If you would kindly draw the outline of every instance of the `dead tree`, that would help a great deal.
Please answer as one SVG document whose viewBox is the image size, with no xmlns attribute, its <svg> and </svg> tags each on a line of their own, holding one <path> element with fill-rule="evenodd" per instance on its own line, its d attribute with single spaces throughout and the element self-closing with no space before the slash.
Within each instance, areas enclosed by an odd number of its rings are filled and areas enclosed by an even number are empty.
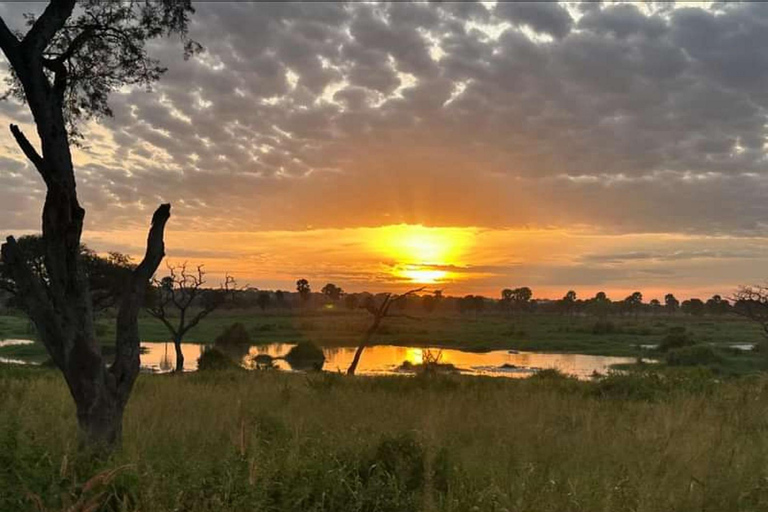
<svg viewBox="0 0 768 512">
<path fill-rule="evenodd" d="M 56 365 L 62 372 L 76 406 L 82 439 L 91 445 L 113 445 L 121 439 L 123 412 L 140 368 L 138 314 L 144 299 L 147 283 L 164 257 L 164 229 L 170 216 L 170 204 L 160 205 L 152 219 L 144 258 L 132 272 L 123 293 L 117 316 L 115 361 L 107 368 L 95 335 L 91 295 L 80 251 L 85 212 L 78 200 L 74 168 L 70 147 L 70 137 L 78 135 L 77 120 L 111 114 L 106 101 L 110 92 L 124 85 L 153 83 L 164 70 L 146 54 L 145 43 L 152 38 L 171 33 L 186 34 L 190 2 L 85 2 L 75 12 L 76 0 L 51 0 L 40 17 L 29 17 L 29 30 L 23 35 L 13 32 L 0 18 L 0 46 L 10 66 L 11 95 L 26 103 L 32 115 L 40 142 L 39 150 L 15 124 L 10 127 L 13 137 L 44 183 L 47 190 L 42 217 L 42 234 L 47 287 L 27 264 L 15 239 L 9 236 L 2 246 L 2 257 L 19 292 L 22 307 L 35 325 L 39 337 Z"/>
<path fill-rule="evenodd" d="M 418 288 L 399 295 L 394 295 L 389 293 L 385 294 L 383 301 L 377 306 L 374 304 L 369 304 L 365 307 L 373 317 L 373 321 L 360 342 L 356 351 L 352 362 L 347 371 L 347 375 L 354 375 L 356 371 L 361 357 L 364 350 L 368 345 L 372 337 L 378 330 L 384 318 L 386 318 L 392 305 L 397 302 L 405 299 L 409 296 L 424 290 L 424 288 Z"/>
<path fill-rule="evenodd" d="M 732 298 L 734 304 L 733 311 L 736 313 L 757 323 L 762 327 L 764 336 L 768 337 L 768 285 L 759 285 L 755 286 L 746 286 L 739 288 Z"/>
<path fill-rule="evenodd" d="M 220 307 L 229 298 L 234 294 L 236 286 L 235 279 L 227 275 L 219 290 L 205 289 L 205 273 L 201 264 L 194 272 L 188 272 L 186 262 L 178 267 L 168 265 L 169 275 L 159 280 L 153 278 L 153 283 L 156 295 L 155 300 L 145 309 L 150 315 L 162 322 L 171 334 L 176 354 L 176 361 L 175 372 L 182 372 L 184 367 L 184 358 L 181 345 L 185 335 L 211 313 Z M 200 308 L 196 313 L 192 314 L 192 309 L 197 301 Z"/>
</svg>

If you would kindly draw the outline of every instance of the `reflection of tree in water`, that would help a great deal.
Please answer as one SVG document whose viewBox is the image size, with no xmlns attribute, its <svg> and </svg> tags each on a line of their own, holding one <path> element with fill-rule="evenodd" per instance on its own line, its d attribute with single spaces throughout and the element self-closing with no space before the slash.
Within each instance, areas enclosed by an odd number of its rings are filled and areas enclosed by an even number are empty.
<svg viewBox="0 0 768 512">
<path fill-rule="evenodd" d="M 168 354 L 168 341 L 164 345 L 164 353 L 159 362 L 159 367 L 162 372 L 167 372 L 173 369 L 173 363 L 170 358 Z"/>
<path fill-rule="evenodd" d="M 251 345 L 247 344 L 235 344 L 229 345 L 215 344 L 215 347 L 220 351 L 235 361 L 248 366 L 248 361 L 250 361 L 250 349 Z"/>
</svg>

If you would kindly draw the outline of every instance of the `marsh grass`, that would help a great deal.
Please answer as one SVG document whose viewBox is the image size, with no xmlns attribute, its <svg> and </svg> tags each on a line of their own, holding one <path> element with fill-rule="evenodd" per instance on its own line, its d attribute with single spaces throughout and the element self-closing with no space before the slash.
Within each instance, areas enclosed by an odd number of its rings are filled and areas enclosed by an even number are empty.
<svg viewBox="0 0 768 512">
<path fill-rule="evenodd" d="M 600 383 L 584 383 L 553 374 L 523 381 L 448 376 L 353 378 L 327 374 L 307 375 L 272 372 L 211 371 L 179 376 L 141 375 L 126 413 L 123 450 L 102 462 L 79 458 L 75 445 L 75 422 L 69 396 L 59 375 L 50 369 L 0 368 L 0 510 L 61 510 L 81 497 L 85 485 L 95 475 L 126 466 L 104 489 L 104 510 L 183 511 L 257 510 L 328 511 L 504 510 L 533 511 L 635 511 L 764 510 L 768 504 L 768 379 L 759 377 L 719 382 L 703 371 L 675 372 L 666 377 L 637 374 L 611 376 Z"/>
</svg>

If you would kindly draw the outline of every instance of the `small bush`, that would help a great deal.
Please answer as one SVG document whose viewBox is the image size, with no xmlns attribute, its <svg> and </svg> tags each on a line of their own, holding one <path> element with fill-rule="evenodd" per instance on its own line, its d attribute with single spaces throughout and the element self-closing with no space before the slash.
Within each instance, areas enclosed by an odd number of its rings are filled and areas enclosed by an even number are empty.
<svg viewBox="0 0 768 512">
<path fill-rule="evenodd" d="M 320 370 L 325 362 L 325 357 L 323 351 L 315 344 L 310 341 L 301 341 L 288 352 L 284 359 L 290 364 L 292 368 L 305 370 L 309 369 Z"/>
<path fill-rule="evenodd" d="M 708 345 L 693 345 L 669 350 L 666 356 L 666 361 L 669 366 L 707 366 L 721 363 L 723 359 L 719 352 L 714 348 Z"/>
<path fill-rule="evenodd" d="M 674 327 L 669 329 L 668 333 L 662 340 L 657 349 L 662 352 L 666 352 L 673 349 L 695 345 L 695 342 L 685 328 L 686 327 Z"/>
<path fill-rule="evenodd" d="M 226 328 L 214 341 L 214 345 L 236 345 L 251 344 L 251 339 L 245 326 L 241 323 L 235 323 Z"/>
<path fill-rule="evenodd" d="M 200 357 L 198 359 L 198 371 L 236 369 L 241 368 L 223 352 L 213 347 L 204 350 Z"/>
</svg>

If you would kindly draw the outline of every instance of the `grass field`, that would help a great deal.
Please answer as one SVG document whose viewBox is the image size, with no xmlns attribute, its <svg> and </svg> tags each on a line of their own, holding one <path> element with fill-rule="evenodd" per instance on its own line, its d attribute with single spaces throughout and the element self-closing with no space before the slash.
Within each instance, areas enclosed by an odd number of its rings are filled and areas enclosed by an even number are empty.
<svg viewBox="0 0 768 512">
<path fill-rule="evenodd" d="M 568 317 L 556 315 L 521 315 L 515 318 L 494 313 L 480 316 L 436 313 L 415 318 L 397 317 L 387 318 L 379 333 L 373 339 L 373 343 L 413 346 L 437 346 L 477 351 L 504 349 L 547 352 L 567 352 L 598 355 L 633 356 L 638 354 L 638 345 L 655 345 L 675 326 L 685 327 L 697 342 L 716 344 L 755 344 L 763 339 L 759 326 L 737 316 L 729 315 L 710 317 L 669 316 L 613 317 L 608 319 L 612 327 L 610 332 L 595 332 L 596 319 L 592 317 Z M 229 325 L 239 321 L 246 326 L 255 344 L 309 340 L 323 346 L 355 346 L 370 323 L 370 316 L 362 311 L 273 312 L 245 311 L 221 311 L 210 316 L 186 337 L 185 342 L 209 343 Z M 26 319 L 20 317 L 0 316 L 0 338 L 30 338 L 33 334 Z M 145 316 L 140 322 L 141 337 L 147 341 L 166 341 L 169 337 L 163 325 L 154 319 Z M 45 357 L 41 346 L 0 348 L 0 357 Z M 105 345 L 112 346 L 114 338 L 114 322 L 106 317 L 98 321 L 98 334 Z"/>
<path fill-rule="evenodd" d="M 0 366 L 0 511 L 33 510 L 36 495 L 48 510 L 62 510 L 79 499 L 103 505 L 101 510 L 140 511 L 426 511 L 644 511 L 760 511 L 768 508 L 768 377 L 718 381 L 701 372 L 614 376 L 599 382 L 579 382 L 547 375 L 523 381 L 500 379 L 433 377 L 350 378 L 334 375 L 309 375 L 238 371 L 140 377 L 126 413 L 123 448 L 106 461 L 94 462 L 78 455 L 72 403 L 61 377 L 53 370 Z M 92 476 L 122 467 L 108 483 L 84 485 Z"/>
</svg>

